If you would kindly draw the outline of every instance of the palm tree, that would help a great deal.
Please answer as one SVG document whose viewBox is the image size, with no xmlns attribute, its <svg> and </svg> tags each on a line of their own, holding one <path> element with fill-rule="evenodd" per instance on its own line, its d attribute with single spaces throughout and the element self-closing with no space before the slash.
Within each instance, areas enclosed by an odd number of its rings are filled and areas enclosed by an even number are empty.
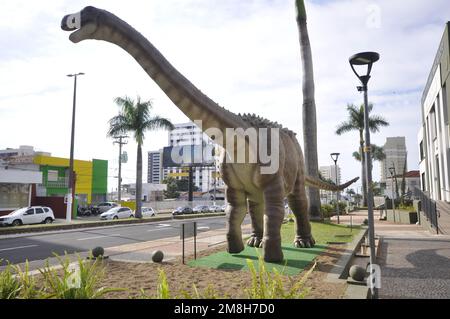
<svg viewBox="0 0 450 319">
<path fill-rule="evenodd" d="M 352 131 L 359 131 L 359 157 L 361 160 L 361 171 L 363 190 L 363 206 L 367 206 L 367 186 L 365 168 L 365 161 L 363 152 L 364 146 L 364 107 L 363 103 L 359 108 L 352 104 L 347 105 L 348 116 L 349 116 L 347 120 L 339 124 L 336 130 L 336 134 L 339 135 Z M 372 133 L 378 132 L 382 126 L 388 126 L 389 124 L 383 117 L 376 115 L 369 116 L 369 128 Z M 369 102 L 368 108 L 369 114 L 373 108 L 373 104 Z"/>
<path fill-rule="evenodd" d="M 299 32 L 299 36 L 303 75 L 302 83 L 303 101 L 302 111 L 305 166 L 307 175 L 318 178 L 317 134 L 316 114 L 314 77 L 311 47 L 307 27 L 307 18 L 304 0 L 296 0 L 297 24 Z M 321 208 L 319 189 L 310 187 L 308 190 L 308 209 L 312 220 L 321 220 L 320 206 Z"/>
<path fill-rule="evenodd" d="M 141 99 L 138 95 L 136 101 L 129 97 L 125 96 L 126 97 L 118 97 L 114 99 L 115 103 L 121 108 L 119 115 L 112 117 L 109 122 L 110 126 L 107 135 L 112 137 L 129 132 L 134 134 L 134 138 L 137 144 L 136 184 L 136 208 L 135 217 L 142 218 L 141 208 L 142 206 L 142 145 L 144 141 L 144 135 L 147 130 L 164 129 L 172 130 L 174 127 L 172 123 L 167 119 L 157 116 L 151 116 L 152 105 L 151 101 L 141 101 Z"/>
<path fill-rule="evenodd" d="M 371 156 L 373 161 L 381 161 L 385 159 L 386 157 L 383 148 L 374 144 L 371 144 Z M 352 154 L 356 161 L 361 161 L 361 151 L 356 151 Z"/>
</svg>

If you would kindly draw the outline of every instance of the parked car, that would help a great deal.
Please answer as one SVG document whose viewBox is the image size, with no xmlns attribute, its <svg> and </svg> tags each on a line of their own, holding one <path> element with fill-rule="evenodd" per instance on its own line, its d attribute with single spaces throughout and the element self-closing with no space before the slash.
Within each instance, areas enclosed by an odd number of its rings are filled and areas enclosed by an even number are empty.
<svg viewBox="0 0 450 319">
<path fill-rule="evenodd" d="M 103 213 L 115 207 L 119 207 L 120 206 L 116 203 L 112 202 L 103 202 L 93 207 L 97 208 L 100 213 Z"/>
<path fill-rule="evenodd" d="M 121 219 L 134 217 L 133 212 L 130 208 L 126 207 L 114 207 L 100 215 L 100 219 L 103 220 Z"/>
<path fill-rule="evenodd" d="M 16 226 L 28 224 L 46 223 L 48 224 L 53 222 L 55 218 L 52 209 L 48 207 L 40 206 L 34 206 L 30 207 L 24 207 L 16 210 L 5 216 L 0 217 L 0 225 L 9 225 Z"/>
<path fill-rule="evenodd" d="M 199 205 L 197 206 L 193 209 L 194 214 L 195 213 L 207 213 L 211 210 L 209 210 L 209 206 L 205 205 Z"/>
<path fill-rule="evenodd" d="M 142 207 L 141 210 L 142 216 L 145 217 L 153 217 L 157 215 L 157 211 L 150 207 Z M 135 215 L 135 211 L 133 211 L 134 216 Z"/>
<path fill-rule="evenodd" d="M 225 212 L 227 205 L 226 204 L 221 206 L 221 211 L 224 212 Z"/>
<path fill-rule="evenodd" d="M 188 214 L 192 214 L 193 212 L 192 208 L 191 208 L 188 206 L 182 206 L 177 208 L 172 212 L 172 214 L 173 216 L 178 215 Z"/>
<path fill-rule="evenodd" d="M 222 212 L 222 206 L 213 205 L 209 207 L 209 211 L 212 212 Z"/>
</svg>

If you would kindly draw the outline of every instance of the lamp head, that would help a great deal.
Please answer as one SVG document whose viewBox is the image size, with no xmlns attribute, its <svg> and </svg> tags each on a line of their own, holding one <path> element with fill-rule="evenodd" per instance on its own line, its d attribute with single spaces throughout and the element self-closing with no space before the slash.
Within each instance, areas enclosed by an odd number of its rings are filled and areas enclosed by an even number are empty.
<svg viewBox="0 0 450 319">
<path fill-rule="evenodd" d="M 388 168 L 391 175 L 392 177 L 394 175 L 395 169 L 394 167 L 390 167 Z"/>
<path fill-rule="evenodd" d="M 370 74 L 372 67 L 373 63 L 374 63 L 379 60 L 380 56 L 377 52 L 362 52 L 354 55 L 349 58 L 349 62 L 353 71 L 363 84 L 363 85 L 367 85 L 368 82 L 370 78 Z M 367 71 L 365 75 L 361 75 L 356 71 L 355 66 L 367 66 Z"/>
<path fill-rule="evenodd" d="M 340 154 L 341 153 L 331 153 L 330 155 L 334 162 L 337 162 L 338 158 Z"/>
</svg>

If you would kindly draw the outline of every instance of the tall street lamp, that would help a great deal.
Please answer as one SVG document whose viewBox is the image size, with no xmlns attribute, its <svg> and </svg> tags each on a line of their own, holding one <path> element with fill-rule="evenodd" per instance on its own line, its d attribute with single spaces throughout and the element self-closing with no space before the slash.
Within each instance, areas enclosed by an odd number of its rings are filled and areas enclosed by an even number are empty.
<svg viewBox="0 0 450 319">
<path fill-rule="evenodd" d="M 331 153 L 330 155 L 335 165 L 335 178 L 336 186 L 338 186 L 338 179 L 337 162 L 338 158 L 340 154 L 341 153 Z M 340 224 L 340 216 L 339 203 L 340 195 L 339 191 L 336 191 L 336 205 L 337 219 L 337 223 Z"/>
<path fill-rule="evenodd" d="M 392 194 L 392 201 L 393 213 L 394 223 L 396 218 L 395 215 L 395 208 L 394 191 L 394 183 L 395 167 L 389 167 L 389 171 L 391 176 Z"/>
<path fill-rule="evenodd" d="M 67 77 L 74 77 L 74 82 L 73 105 L 72 116 L 71 139 L 70 157 L 69 168 L 69 180 L 67 202 L 66 221 L 71 222 L 73 206 L 75 197 L 75 190 L 74 167 L 74 142 L 75 120 L 76 100 L 77 78 L 80 75 L 84 75 L 84 73 L 80 72 L 75 74 L 68 74 Z"/>
<path fill-rule="evenodd" d="M 374 284 L 375 278 L 374 274 L 376 261 L 375 246 L 375 241 L 373 205 L 372 179 L 371 146 L 370 138 L 369 119 L 368 96 L 368 88 L 367 84 L 370 79 L 370 74 L 373 63 L 379 60 L 380 57 L 378 53 L 374 52 L 362 52 L 354 55 L 349 58 L 349 62 L 353 71 L 363 85 L 357 87 L 359 92 L 364 92 L 364 120 L 365 141 L 364 149 L 367 193 L 368 197 L 367 199 L 368 209 L 368 226 L 370 253 L 370 268 L 371 280 L 370 282 L 371 298 L 377 298 L 377 289 Z M 362 68 L 360 67 L 367 67 L 367 71 L 365 75 L 359 75 L 354 67 Z"/>
</svg>

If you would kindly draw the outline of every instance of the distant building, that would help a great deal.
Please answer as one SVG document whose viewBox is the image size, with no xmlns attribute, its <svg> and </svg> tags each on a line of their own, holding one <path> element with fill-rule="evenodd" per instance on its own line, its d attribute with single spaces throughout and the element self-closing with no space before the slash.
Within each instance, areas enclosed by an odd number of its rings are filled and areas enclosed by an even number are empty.
<svg viewBox="0 0 450 319">
<path fill-rule="evenodd" d="M 413 196 L 414 194 L 414 190 L 416 187 L 420 188 L 420 174 L 419 170 L 410 171 L 405 173 L 405 194 Z M 397 198 L 396 194 L 395 181 L 395 177 L 393 178 L 388 178 L 386 181 L 386 187 L 384 191 L 384 195 L 390 198 Z M 402 194 L 401 186 L 403 178 L 403 174 L 396 175 L 397 185 L 399 196 L 403 195 Z"/>
<path fill-rule="evenodd" d="M 420 171 L 421 189 L 429 194 L 432 199 L 450 201 L 450 163 L 449 108 L 448 101 L 450 97 L 450 90 L 447 86 L 447 82 L 450 74 L 450 67 L 449 63 L 450 57 L 449 51 L 450 41 L 450 35 L 449 30 L 450 22 L 446 22 L 445 29 L 422 96 L 422 125 L 418 134 L 418 140 L 420 159 Z"/>
<path fill-rule="evenodd" d="M 407 150 L 406 146 L 405 137 L 387 137 L 385 143 L 383 147 L 383 151 L 386 157 L 380 162 L 381 175 L 380 182 L 386 182 L 391 176 L 389 169 L 391 167 L 395 167 L 395 174 L 400 175 L 407 170 Z M 404 167 L 406 162 L 406 168 Z"/>
<path fill-rule="evenodd" d="M 168 140 L 169 146 L 206 145 L 215 145 L 211 139 L 205 134 L 192 122 L 186 122 L 188 123 L 175 124 L 175 129 L 168 132 Z M 209 166 L 193 167 L 193 181 L 195 186 L 198 187 L 200 192 L 206 192 L 214 187 L 214 183 L 216 183 L 216 188 L 223 188 L 224 184 L 220 176 L 218 169 L 218 157 L 215 160 L 215 165 Z M 177 179 L 187 178 L 188 174 L 186 168 L 176 167 L 162 168 L 162 179 L 163 179 L 169 176 L 173 177 Z"/>
<path fill-rule="evenodd" d="M 148 173 L 147 182 L 150 183 L 157 184 L 161 184 L 163 179 L 162 155 L 162 150 L 157 150 L 159 151 L 149 151 L 148 154 Z"/>
<path fill-rule="evenodd" d="M 338 186 L 341 182 L 341 170 L 338 164 L 337 167 L 337 171 L 335 165 L 331 165 L 329 166 L 320 166 L 319 169 L 321 175 L 323 179 L 327 180 L 331 180 L 334 183 L 336 183 L 336 176 Z M 326 203 L 330 203 L 331 201 L 336 199 L 336 193 L 331 191 L 324 190 L 320 190 L 320 192 L 321 202 L 325 204 Z"/>
<path fill-rule="evenodd" d="M 25 206 L 34 205 L 44 205 L 52 208 L 57 218 L 65 217 L 64 198 L 68 191 L 69 159 L 50 156 L 48 152 L 36 152 L 32 146 L 22 146 L 18 149 L 12 149 L 0 150 L 0 214 Z M 97 203 L 106 200 L 107 190 L 108 162 L 104 160 L 97 160 L 88 161 L 74 160 L 74 169 L 76 177 L 75 188 L 76 199 L 79 204 Z"/>
</svg>

